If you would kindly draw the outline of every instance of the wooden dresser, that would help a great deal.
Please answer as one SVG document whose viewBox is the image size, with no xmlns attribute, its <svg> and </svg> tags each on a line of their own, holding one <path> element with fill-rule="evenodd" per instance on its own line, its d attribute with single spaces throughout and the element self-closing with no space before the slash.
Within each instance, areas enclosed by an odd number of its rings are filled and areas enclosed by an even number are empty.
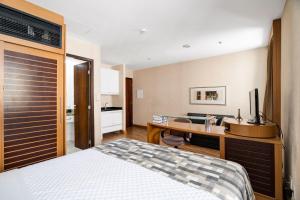
<svg viewBox="0 0 300 200">
<path fill-rule="evenodd" d="M 282 199 L 282 144 L 280 139 L 278 136 L 278 130 L 275 124 L 267 123 L 264 125 L 253 125 L 243 121 L 239 122 L 233 119 L 225 119 L 225 131 L 226 135 L 225 140 L 225 159 L 236 162 L 244 166 L 247 171 L 254 191 L 259 195 L 256 196 L 265 197 L 262 199 Z"/>
</svg>

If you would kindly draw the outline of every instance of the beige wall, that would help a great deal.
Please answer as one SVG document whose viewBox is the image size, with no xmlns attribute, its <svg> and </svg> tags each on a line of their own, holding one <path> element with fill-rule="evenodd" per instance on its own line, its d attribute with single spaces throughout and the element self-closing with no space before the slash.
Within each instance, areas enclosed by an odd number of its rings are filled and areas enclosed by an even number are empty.
<svg viewBox="0 0 300 200">
<path fill-rule="evenodd" d="M 126 77 L 129 78 L 133 78 L 133 70 L 126 68 Z"/>
<path fill-rule="evenodd" d="M 300 71 L 300 0 L 288 0 L 285 7 L 284 14 L 282 18 L 282 127 L 284 135 L 286 148 L 285 155 L 285 166 L 286 178 L 291 178 L 294 185 L 295 194 L 294 195 L 294 199 L 300 199 L 300 144 L 300 94 L 300 77 L 299 79 Z"/>
<path fill-rule="evenodd" d="M 267 52 L 266 48 L 252 50 L 238 53 L 181 63 L 139 70 L 133 72 L 134 77 L 133 86 L 134 91 L 133 100 L 134 124 L 145 125 L 151 118 L 154 113 L 158 114 L 183 115 L 189 112 L 194 112 L 236 115 L 238 108 L 241 108 L 242 116 L 246 118 L 249 112 L 249 96 L 248 92 L 256 87 L 259 88 L 261 108 L 262 110 L 262 105 L 266 81 L 266 74 Z M 223 106 L 207 105 L 189 105 L 189 87 L 200 87 L 202 86 L 227 86 L 227 105 Z M 137 99 L 136 94 L 137 89 L 144 89 L 144 99 Z"/>
<path fill-rule="evenodd" d="M 101 108 L 100 87 L 100 76 L 101 56 L 100 47 L 88 41 L 83 40 L 78 38 L 70 33 L 68 33 L 66 39 L 67 37 L 66 45 L 67 43 L 66 49 L 67 47 L 67 53 L 76 55 L 92 59 L 94 60 L 94 97 L 95 95 L 94 104 L 94 116 L 95 124 L 94 122 L 95 138 L 95 145 L 100 144 L 100 143 L 102 139 L 100 122 L 101 112 Z"/>
</svg>

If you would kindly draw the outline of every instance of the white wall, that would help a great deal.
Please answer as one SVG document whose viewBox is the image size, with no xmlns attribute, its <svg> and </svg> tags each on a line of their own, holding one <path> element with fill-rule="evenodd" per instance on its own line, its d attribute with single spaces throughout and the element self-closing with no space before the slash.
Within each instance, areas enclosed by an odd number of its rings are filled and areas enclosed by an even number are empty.
<svg viewBox="0 0 300 200">
<path fill-rule="evenodd" d="M 121 107 L 123 108 L 123 112 L 122 123 L 123 127 L 122 128 L 124 132 L 126 129 L 126 105 L 125 92 L 126 94 L 125 88 L 126 68 L 124 64 L 120 64 L 122 65 L 113 66 L 112 69 L 120 71 L 119 72 L 119 95 L 116 95 L 112 96 L 112 102 L 113 106 Z"/>
<path fill-rule="evenodd" d="M 101 84 L 100 79 L 101 58 L 101 54 L 100 47 L 94 43 L 87 41 L 84 40 L 77 37 L 71 33 L 68 32 L 67 35 L 66 40 L 67 38 L 66 45 L 66 52 L 70 54 L 72 54 L 83 57 L 89 58 L 94 60 L 94 97 L 95 95 L 94 104 L 94 121 L 95 141 L 95 145 L 97 145 L 101 143 L 102 138 L 100 121 L 101 115 L 101 105 L 100 84 Z"/>
<path fill-rule="evenodd" d="M 73 109 L 74 107 L 74 65 L 66 60 L 66 77 L 66 108 L 69 109 Z"/>
<path fill-rule="evenodd" d="M 134 80 L 133 78 L 133 108 L 134 124 L 142 125 L 146 125 L 147 121 L 151 120 L 153 114 L 183 115 L 189 112 L 196 112 L 216 114 L 227 114 L 236 115 L 239 107 L 241 110 L 242 117 L 247 118 L 249 114 L 249 91 L 257 87 L 260 95 L 260 110 L 262 110 L 263 100 L 266 85 L 267 51 L 266 47 L 252 50 L 205 59 L 201 59 L 192 61 L 151 68 L 133 71 Z M 207 86 L 227 86 L 227 103 L 225 106 L 207 105 L 189 105 L 189 87 L 205 87 Z M 144 89 L 144 99 L 137 99 L 136 94 L 137 89 Z"/>
<path fill-rule="evenodd" d="M 286 149 L 284 153 L 285 157 L 285 173 L 286 178 L 291 179 L 294 185 L 294 199 L 300 199 L 300 132 L 300 77 L 299 79 L 300 71 L 300 0 L 287 0 L 282 19 L 282 107 L 282 128 L 284 136 Z"/>
</svg>

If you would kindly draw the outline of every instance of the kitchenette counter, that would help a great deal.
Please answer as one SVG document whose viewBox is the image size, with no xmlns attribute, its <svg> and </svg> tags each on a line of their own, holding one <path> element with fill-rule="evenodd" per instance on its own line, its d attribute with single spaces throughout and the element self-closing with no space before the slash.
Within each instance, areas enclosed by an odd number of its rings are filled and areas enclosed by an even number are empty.
<svg viewBox="0 0 300 200">
<path fill-rule="evenodd" d="M 101 107 L 101 112 L 114 111 L 122 110 L 122 107 Z"/>
</svg>

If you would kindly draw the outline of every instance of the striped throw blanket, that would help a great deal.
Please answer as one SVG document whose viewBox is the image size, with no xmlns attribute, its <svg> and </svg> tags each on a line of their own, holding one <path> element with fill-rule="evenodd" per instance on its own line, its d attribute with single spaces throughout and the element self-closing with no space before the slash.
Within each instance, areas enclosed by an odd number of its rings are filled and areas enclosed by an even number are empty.
<svg viewBox="0 0 300 200">
<path fill-rule="evenodd" d="M 222 200 L 254 200 L 255 198 L 246 170 L 242 166 L 237 163 L 190 152 L 186 152 L 173 148 L 156 145 L 128 139 L 121 139 L 119 140 L 98 146 L 94 148 L 105 154 L 110 155 L 129 162 L 137 164 L 150 170 L 155 171 L 163 175 L 180 182 L 202 190 L 205 190 L 215 195 Z"/>
</svg>

